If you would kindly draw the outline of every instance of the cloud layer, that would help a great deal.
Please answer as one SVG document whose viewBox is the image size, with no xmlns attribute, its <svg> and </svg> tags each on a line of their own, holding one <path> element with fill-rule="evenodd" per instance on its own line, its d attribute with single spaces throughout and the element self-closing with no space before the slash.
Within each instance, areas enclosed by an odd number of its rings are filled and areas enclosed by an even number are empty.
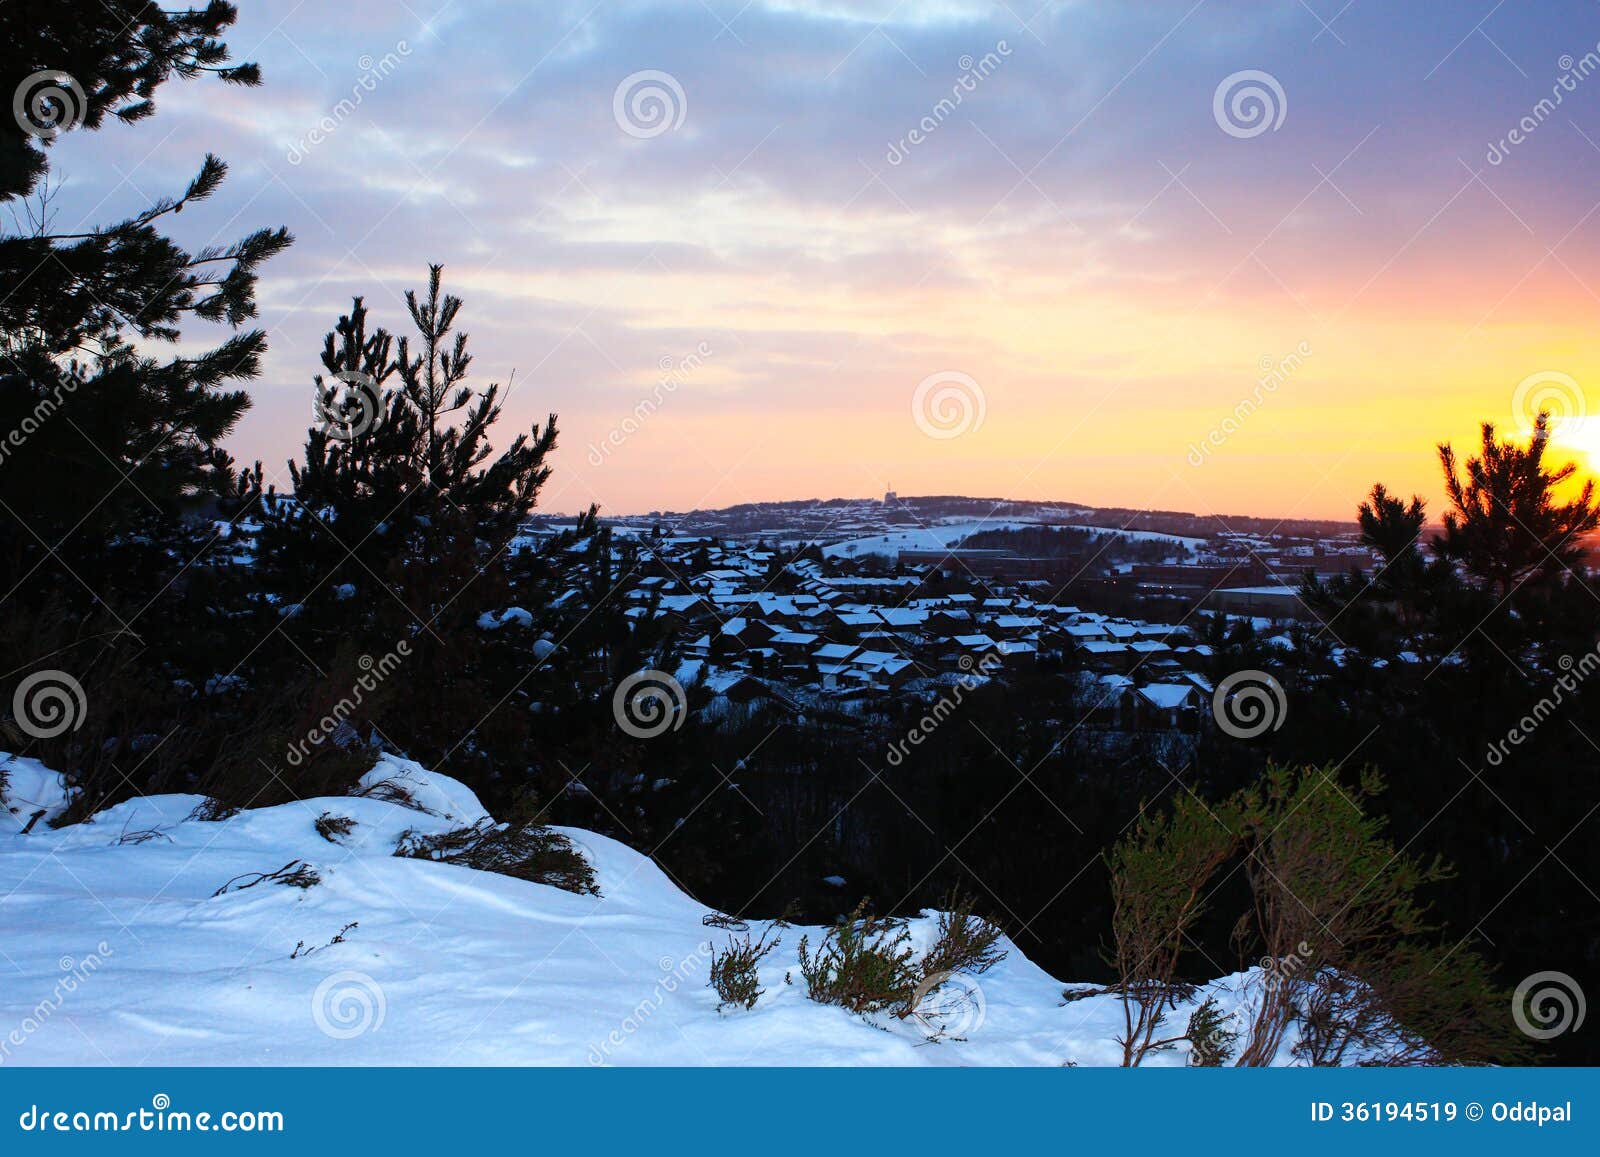
<svg viewBox="0 0 1600 1157">
<path fill-rule="evenodd" d="M 394 329 L 429 260 L 445 263 L 485 380 L 515 378 L 505 421 L 518 427 L 558 410 L 565 435 L 546 506 L 636 511 L 839 494 L 965 492 L 1225 512 L 1344 516 L 1373 479 L 1436 494 L 1430 446 L 1487 418 L 1510 421 L 1517 382 L 1545 370 L 1591 384 L 1600 149 L 1599 10 L 1582 2 L 1516 7 L 1307 3 L 808 0 L 552 3 L 435 0 L 329 5 L 247 2 L 232 45 L 265 69 L 264 89 L 170 84 L 152 121 L 57 143 L 64 217 L 102 218 L 178 187 L 208 148 L 234 166 L 225 192 L 181 223 L 195 242 L 285 222 L 300 241 L 264 278 L 262 319 L 274 337 L 267 373 L 233 449 L 276 468 L 299 447 L 321 335 L 357 293 Z M 975 384 L 983 416 L 957 437 L 930 437 L 913 406 L 920 382 L 948 372 Z"/>
</svg>

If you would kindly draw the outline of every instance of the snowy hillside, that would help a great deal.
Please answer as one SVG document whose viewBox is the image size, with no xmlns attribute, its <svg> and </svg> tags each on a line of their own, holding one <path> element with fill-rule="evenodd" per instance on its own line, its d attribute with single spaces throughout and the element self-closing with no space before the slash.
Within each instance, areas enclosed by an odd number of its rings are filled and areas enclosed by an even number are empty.
<svg viewBox="0 0 1600 1157">
<path fill-rule="evenodd" d="M 822 553 L 827 558 L 850 558 L 877 555 L 897 557 L 901 551 L 921 551 L 947 549 L 956 546 L 969 536 L 983 532 L 1022 530 L 1037 526 L 1080 531 L 1099 536 L 1113 535 L 1131 541 L 1168 543 L 1178 548 L 1178 557 L 1191 554 L 1204 544 L 1204 540 L 1156 532 L 1054 522 L 976 519 L 915 526 L 864 537 L 849 538 L 823 546 Z"/>
<path fill-rule="evenodd" d="M 886 1017 L 877 1024 L 807 999 L 795 957 L 803 928 L 788 928 L 760 971 L 766 992 L 753 1011 L 720 1012 L 707 981 L 711 952 L 728 934 L 702 924 L 708 910 L 679 891 L 650 860 L 605 837 L 562 829 L 591 862 L 601 895 L 579 895 L 505 876 L 392 854 L 403 832 L 441 833 L 485 818 L 477 798 L 460 783 L 402 760 L 384 760 L 362 782 L 401 781 L 421 809 L 365 796 L 328 798 L 242 812 L 220 823 L 189 818 L 200 796 L 164 796 L 125 803 L 76 826 L 19 831 L 37 808 L 58 809 L 63 797 L 55 776 L 36 764 L 0 755 L 13 822 L 0 829 L 0 946 L 7 977 L 0 989 L 0 1064 L 230 1064 L 1105 1065 L 1119 1061 L 1120 1005 L 1105 995 L 1064 1004 L 1063 987 L 1015 950 L 981 978 L 955 978 L 948 999 L 929 1001 L 927 1023 Z M 296 862 L 318 880 L 308 888 L 256 878 Z M 318 833 L 323 814 L 354 821 L 347 832 Z M 911 925 L 919 951 L 930 941 L 934 920 Z M 1154 1064 L 1184 1064 L 1181 1048 L 1152 1058 Z M 1228 1007 L 1238 976 L 1213 987 Z"/>
</svg>

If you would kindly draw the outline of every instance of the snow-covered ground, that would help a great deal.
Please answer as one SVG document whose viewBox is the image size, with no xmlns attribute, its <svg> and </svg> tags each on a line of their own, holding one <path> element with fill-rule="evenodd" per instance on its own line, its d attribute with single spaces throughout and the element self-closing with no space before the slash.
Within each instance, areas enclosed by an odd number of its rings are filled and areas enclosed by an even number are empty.
<svg viewBox="0 0 1600 1157">
<path fill-rule="evenodd" d="M 760 971 L 766 991 L 753 1011 L 720 1012 L 707 982 L 713 944 L 729 935 L 702 924 L 709 910 L 677 889 L 649 859 L 610 839 L 562 828 L 595 869 L 600 896 L 580 895 L 470 868 L 392 855 L 402 832 L 441 833 L 484 819 L 484 809 L 464 785 L 400 759 L 382 760 L 365 782 L 399 778 L 428 812 L 369 797 L 334 797 L 245 811 L 218 823 L 189 818 L 201 797 L 174 795 L 129 801 L 72 827 L 19 832 L 37 805 L 58 809 L 63 799 L 53 772 L 0 754 L 9 782 L 4 801 L 16 822 L 0 829 L 0 1065 L 85 1064 L 160 1065 L 239 1064 L 1092 1065 L 1119 1063 L 1120 1006 L 1112 996 L 1063 1003 L 1063 986 L 1015 950 L 980 978 L 957 978 L 925 1002 L 929 1023 L 887 1017 L 876 1024 L 807 999 L 795 958 L 801 934 L 819 943 L 821 929 L 788 928 Z M 306 889 L 267 881 L 240 889 L 252 874 L 273 872 L 297 860 L 310 865 L 321 881 Z M 325 839 L 313 825 L 325 812 L 355 822 L 348 834 Z M 919 950 L 932 940 L 932 917 L 911 923 Z M 1237 975 L 1210 987 L 1232 1008 Z M 1153 1057 L 1152 1064 L 1184 1064 L 1183 1049 Z M 1180 1029 L 1190 1009 L 1172 1014 Z"/>
<path fill-rule="evenodd" d="M 853 558 L 878 554 L 896 558 L 901 551 L 949 549 L 971 535 L 987 531 L 1017 530 L 1040 525 L 1083 531 L 1100 536 L 1113 535 L 1136 541 L 1169 543 L 1178 548 L 1177 557 L 1193 553 L 1205 540 L 1143 530 L 1122 530 L 1106 527 L 1025 520 L 1008 520 L 1000 521 L 981 519 L 910 527 L 876 535 L 842 540 L 823 547 L 822 552 L 828 558 Z"/>
</svg>

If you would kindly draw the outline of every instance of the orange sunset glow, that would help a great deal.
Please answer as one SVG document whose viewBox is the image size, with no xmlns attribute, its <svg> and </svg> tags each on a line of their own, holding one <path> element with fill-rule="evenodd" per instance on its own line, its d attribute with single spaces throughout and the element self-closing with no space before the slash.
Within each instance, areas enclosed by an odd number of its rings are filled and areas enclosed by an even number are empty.
<svg viewBox="0 0 1600 1157">
<path fill-rule="evenodd" d="M 478 374 L 512 384 L 507 413 L 520 426 L 558 412 L 563 445 L 545 509 L 634 512 L 804 497 L 951 492 L 1240 514 L 1343 518 L 1375 480 L 1438 501 L 1435 443 L 1474 439 L 1479 421 L 1526 430 L 1513 396 L 1530 374 L 1570 379 L 1556 439 L 1587 466 L 1600 441 L 1584 418 L 1597 370 L 1589 336 L 1600 300 L 1592 275 L 1600 228 L 1591 191 L 1600 185 L 1600 87 L 1579 86 L 1515 145 L 1502 139 L 1559 80 L 1558 57 L 1587 50 L 1568 21 L 1523 19 L 1489 39 L 1436 21 L 1351 8 L 1330 35 L 1299 5 L 1224 5 L 1186 18 L 1183 6 L 1051 6 L 1028 24 L 987 2 L 900 6 L 756 4 L 721 36 L 703 9 L 620 5 L 562 39 L 563 21 L 526 21 L 526 36 L 466 49 L 453 11 L 426 23 L 382 5 L 361 5 L 361 50 L 390 62 L 407 83 L 376 83 L 351 107 L 353 14 L 243 14 L 242 33 L 297 44 L 274 60 L 278 102 L 269 116 L 234 91 L 172 94 L 170 139 L 121 138 L 128 180 L 104 179 L 107 200 L 128 197 L 193 136 L 217 133 L 254 205 L 319 245 L 294 249 L 262 279 L 262 316 L 277 337 L 235 450 L 279 473 L 305 427 L 320 335 L 358 293 L 391 325 L 432 259 L 471 305 Z M 928 438 L 911 413 L 917 384 L 940 373 L 965 374 L 982 394 L 983 418 L 957 438 Z M 666 129 L 619 130 L 613 107 L 648 26 L 660 70 L 674 78 Z M 1252 68 L 1272 76 L 1272 124 L 1247 123 L 1250 81 L 1235 111 L 1225 81 Z M 1302 350 L 1291 373 L 1264 390 L 1263 370 Z M 450 120 L 424 94 L 450 87 Z M 325 142 L 305 125 L 336 121 Z"/>
</svg>

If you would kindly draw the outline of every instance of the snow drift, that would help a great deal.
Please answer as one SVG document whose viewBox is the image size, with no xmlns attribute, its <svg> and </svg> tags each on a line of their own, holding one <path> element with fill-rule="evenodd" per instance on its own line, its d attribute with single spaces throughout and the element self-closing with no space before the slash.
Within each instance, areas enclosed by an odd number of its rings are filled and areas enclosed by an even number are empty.
<svg viewBox="0 0 1600 1157">
<path fill-rule="evenodd" d="M 958 978 L 927 1018 L 867 1020 L 808 1000 L 795 957 L 801 934 L 818 943 L 822 929 L 783 928 L 781 946 L 760 966 L 764 996 L 753 1010 L 722 1013 L 707 981 L 713 951 L 729 934 L 702 923 L 709 910 L 678 890 L 651 860 L 606 837 L 560 828 L 594 868 L 600 895 L 583 895 L 469 868 L 393 855 L 400 836 L 442 833 L 487 820 L 476 795 L 456 780 L 386 757 L 362 782 L 403 786 L 412 804 L 394 801 L 389 790 L 243 811 L 219 822 L 192 818 L 201 796 L 174 795 L 133 800 L 60 830 L 46 825 L 68 802 L 61 778 L 33 761 L 0 755 L 5 813 L 0 830 L 0 947 L 9 975 L 0 989 L 0 1065 L 622 1064 L 667 1065 L 1103 1065 L 1120 1063 L 1121 1006 L 1111 995 L 1063 1002 L 1063 987 L 1006 942 L 1007 958 L 978 978 Z M 1245 977 L 1237 976 L 1203 989 L 1236 1008 Z M 932 942 L 932 915 L 910 924 L 919 951 Z M 1180 1047 L 1148 1063 L 1182 1065 L 1187 1051 Z M 1190 1008 L 1171 1014 L 1181 1027 Z"/>
</svg>

